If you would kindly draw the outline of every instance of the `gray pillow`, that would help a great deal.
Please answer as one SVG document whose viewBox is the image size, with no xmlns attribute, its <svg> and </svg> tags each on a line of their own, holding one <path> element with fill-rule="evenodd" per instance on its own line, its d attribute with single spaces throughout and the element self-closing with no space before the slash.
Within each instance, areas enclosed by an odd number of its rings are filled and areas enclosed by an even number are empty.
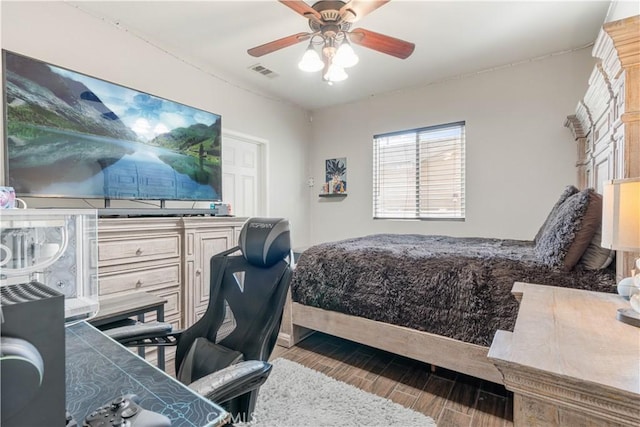
<svg viewBox="0 0 640 427">
<path fill-rule="evenodd" d="M 596 232 L 593 238 L 579 262 L 579 264 L 588 270 L 596 270 L 603 269 L 609 266 L 613 260 L 615 255 L 615 251 L 601 246 L 601 227 L 599 227 Z"/>
<path fill-rule="evenodd" d="M 602 207 L 602 197 L 592 189 L 586 189 L 569 197 L 559 208 L 554 218 L 552 218 L 536 243 L 535 254 L 539 261 L 547 265 L 569 271 L 576 265 L 588 247 L 601 223 Z"/>
<path fill-rule="evenodd" d="M 563 203 L 571 196 L 579 192 L 578 188 L 572 185 L 567 185 L 560 196 L 560 197 L 552 208 L 544 222 L 535 236 L 533 241 L 537 242 L 542 234 L 543 234 L 546 228 L 556 215 L 558 210 Z"/>
</svg>

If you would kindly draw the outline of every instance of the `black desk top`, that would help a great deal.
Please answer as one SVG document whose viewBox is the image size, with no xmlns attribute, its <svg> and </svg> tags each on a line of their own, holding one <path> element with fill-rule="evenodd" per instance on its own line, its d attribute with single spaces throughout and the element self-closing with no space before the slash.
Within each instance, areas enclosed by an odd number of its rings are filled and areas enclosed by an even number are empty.
<svg viewBox="0 0 640 427">
<path fill-rule="evenodd" d="M 195 393 L 179 382 L 148 363 L 85 322 L 80 322 L 66 328 L 66 407 L 80 426 L 87 415 L 100 406 L 123 394 L 136 394 L 140 399 L 139 405 L 146 409 L 163 414 L 171 419 L 173 427 L 187 427 L 218 426 L 224 424 L 228 415 L 222 408 Z"/>
</svg>

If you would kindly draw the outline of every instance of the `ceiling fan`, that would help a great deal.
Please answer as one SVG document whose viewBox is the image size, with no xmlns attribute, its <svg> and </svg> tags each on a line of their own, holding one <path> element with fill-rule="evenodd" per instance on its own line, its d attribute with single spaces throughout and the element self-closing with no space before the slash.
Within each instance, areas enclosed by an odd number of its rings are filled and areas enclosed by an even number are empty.
<svg viewBox="0 0 640 427">
<path fill-rule="evenodd" d="M 259 57 L 304 41 L 309 40 L 309 46 L 298 66 L 305 71 L 318 71 L 323 70 L 323 79 L 330 83 L 346 79 L 347 75 L 344 69 L 356 64 L 358 59 L 350 45 L 352 43 L 402 59 L 408 58 L 414 51 L 415 45 L 409 42 L 361 28 L 351 29 L 353 23 L 387 3 L 390 0 L 352 0 L 348 1 L 332 0 L 321 0 L 310 6 L 302 0 L 278 0 L 283 4 L 308 19 L 311 32 L 303 32 L 294 34 L 247 50 L 250 56 Z M 315 46 L 321 46 L 322 60 L 315 50 Z"/>
</svg>

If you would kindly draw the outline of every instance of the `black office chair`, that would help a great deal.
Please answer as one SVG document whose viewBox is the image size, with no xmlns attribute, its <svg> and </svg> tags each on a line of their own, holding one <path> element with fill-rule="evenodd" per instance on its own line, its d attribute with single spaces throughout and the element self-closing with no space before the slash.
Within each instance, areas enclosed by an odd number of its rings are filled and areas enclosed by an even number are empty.
<svg viewBox="0 0 640 427">
<path fill-rule="evenodd" d="M 211 257 L 210 297 L 207 309 L 201 319 L 184 331 L 170 332 L 161 332 L 166 325 L 140 324 L 103 331 L 126 346 L 138 346 L 177 345 L 175 363 L 177 378 L 202 395 L 219 404 L 232 414 L 234 422 L 251 420 L 259 387 L 266 381 L 271 369 L 268 359 L 275 345 L 279 330 L 284 306 L 292 272 L 291 251 L 289 224 L 286 219 L 251 218 L 244 225 L 240 234 L 238 246 Z M 221 330 L 225 317 L 231 322 L 232 326 L 225 331 Z M 241 255 L 232 255 L 240 250 Z"/>
</svg>

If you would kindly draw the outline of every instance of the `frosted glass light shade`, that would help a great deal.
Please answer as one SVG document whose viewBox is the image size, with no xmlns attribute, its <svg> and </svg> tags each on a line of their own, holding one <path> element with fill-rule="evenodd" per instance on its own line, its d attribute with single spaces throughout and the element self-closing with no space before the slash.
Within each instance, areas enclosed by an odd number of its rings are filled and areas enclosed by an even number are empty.
<svg viewBox="0 0 640 427">
<path fill-rule="evenodd" d="M 330 83 L 342 81 L 348 78 L 348 75 L 343 68 L 338 65 L 334 63 L 331 63 L 328 68 L 323 78 Z"/>
<path fill-rule="evenodd" d="M 349 43 L 345 40 L 340 46 L 337 51 L 335 56 L 333 59 L 336 64 L 344 68 L 348 68 L 356 65 L 359 61 L 358 57 Z"/>
<path fill-rule="evenodd" d="M 302 70 L 308 72 L 315 72 L 319 71 L 324 68 L 324 63 L 320 58 L 318 53 L 314 50 L 312 46 L 309 46 L 305 52 L 301 60 L 297 66 Z"/>
<path fill-rule="evenodd" d="M 605 183 L 603 191 L 603 203 L 602 236 L 601 247 L 625 251 L 640 251 L 640 178 L 631 178 L 629 179 L 616 180 Z"/>
</svg>

